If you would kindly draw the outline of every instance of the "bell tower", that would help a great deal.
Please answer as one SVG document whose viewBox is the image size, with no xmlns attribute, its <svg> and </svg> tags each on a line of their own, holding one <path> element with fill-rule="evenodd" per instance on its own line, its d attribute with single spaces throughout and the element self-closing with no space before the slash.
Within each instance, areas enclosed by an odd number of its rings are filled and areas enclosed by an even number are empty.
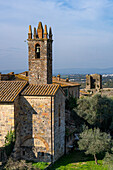
<svg viewBox="0 0 113 170">
<path fill-rule="evenodd" d="M 39 84 L 52 84 L 52 41 L 53 43 L 52 36 L 52 31 L 50 26 L 49 32 L 49 36 L 47 31 L 47 27 L 45 24 L 44 30 L 41 22 L 39 22 L 37 30 L 35 27 L 34 30 L 34 34 L 32 34 L 31 24 L 29 27 L 28 40 L 28 51 L 29 69 L 29 83 L 32 84 L 36 85 Z"/>
</svg>

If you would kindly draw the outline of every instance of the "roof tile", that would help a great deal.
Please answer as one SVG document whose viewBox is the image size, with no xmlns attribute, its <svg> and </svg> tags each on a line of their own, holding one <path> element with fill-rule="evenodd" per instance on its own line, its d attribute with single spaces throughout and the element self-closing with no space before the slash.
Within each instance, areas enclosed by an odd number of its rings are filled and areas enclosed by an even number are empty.
<svg viewBox="0 0 113 170">
<path fill-rule="evenodd" d="M 30 96 L 34 95 L 32 96 L 36 95 L 37 97 L 37 95 L 41 96 L 39 95 L 44 96 L 54 96 L 56 93 L 60 86 L 58 85 L 48 84 L 44 84 L 42 85 L 28 85 L 25 90 L 20 94 L 26 96 L 27 96 L 31 95 Z"/>
<path fill-rule="evenodd" d="M 0 102 L 13 102 L 18 95 L 23 89 L 27 84 L 27 82 L 23 81 L 0 81 Z"/>
</svg>

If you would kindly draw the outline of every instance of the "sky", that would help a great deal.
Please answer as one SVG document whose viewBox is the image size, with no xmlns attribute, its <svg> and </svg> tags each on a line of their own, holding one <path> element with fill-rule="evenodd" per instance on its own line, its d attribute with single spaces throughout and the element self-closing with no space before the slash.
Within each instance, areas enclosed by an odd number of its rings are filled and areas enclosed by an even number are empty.
<svg viewBox="0 0 113 170">
<path fill-rule="evenodd" d="M 17 1 L 13 0 L 0 0 L 0 71 L 7 70 L 28 70 L 28 56 L 27 37 L 29 26 L 36 27 L 38 26 L 38 22 L 41 21 L 43 25 L 47 25 L 49 30 L 50 25 L 52 27 L 53 37 L 53 69 L 74 68 L 106 68 L 113 67 L 113 0 L 21 0 Z"/>
</svg>

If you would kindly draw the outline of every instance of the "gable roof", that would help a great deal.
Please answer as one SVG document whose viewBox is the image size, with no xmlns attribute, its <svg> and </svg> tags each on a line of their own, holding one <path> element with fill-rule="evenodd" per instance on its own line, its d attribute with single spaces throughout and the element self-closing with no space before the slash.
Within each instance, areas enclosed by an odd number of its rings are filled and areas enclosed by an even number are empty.
<svg viewBox="0 0 113 170">
<path fill-rule="evenodd" d="M 18 95 L 24 88 L 27 84 L 27 82 L 23 81 L 0 81 L 0 102 L 13 102 Z"/>
<path fill-rule="evenodd" d="M 54 96 L 59 88 L 60 86 L 59 85 L 47 84 L 44 84 L 40 85 L 28 85 L 25 89 L 21 94 L 21 95 L 28 96 L 38 96 L 36 95 L 43 96 Z"/>
</svg>

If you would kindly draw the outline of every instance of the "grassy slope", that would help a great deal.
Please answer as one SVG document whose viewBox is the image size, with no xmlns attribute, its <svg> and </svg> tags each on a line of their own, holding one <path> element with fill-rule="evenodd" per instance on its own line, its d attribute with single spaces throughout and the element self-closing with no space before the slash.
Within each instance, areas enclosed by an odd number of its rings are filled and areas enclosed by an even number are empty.
<svg viewBox="0 0 113 170">
<path fill-rule="evenodd" d="M 76 169 L 76 170 L 80 169 L 87 170 L 108 170 L 111 168 L 107 165 L 102 165 L 102 160 L 100 160 L 98 161 L 98 165 L 95 164 L 93 157 L 89 156 L 91 157 L 84 155 L 84 153 L 83 152 L 75 151 L 71 153 L 65 156 L 64 156 L 57 161 L 55 163 L 51 168 L 47 168 L 50 170 L 72 170 Z"/>
<path fill-rule="evenodd" d="M 62 157 L 51 166 L 51 169 L 49 166 L 48 170 L 75 170 L 73 169 L 80 170 L 113 170 L 113 166 L 112 168 L 110 165 L 103 165 L 102 163 L 102 159 L 98 160 L 98 165 L 95 164 L 93 156 L 87 156 L 82 152 L 78 151 L 74 151 Z M 42 170 L 43 170 L 50 164 L 48 163 L 43 162 L 39 162 L 37 163 L 33 163 L 33 166 Z"/>
<path fill-rule="evenodd" d="M 32 163 L 33 166 L 40 169 L 40 170 L 44 170 L 49 164 L 50 163 L 43 162 L 39 162 L 37 163 Z"/>
</svg>

